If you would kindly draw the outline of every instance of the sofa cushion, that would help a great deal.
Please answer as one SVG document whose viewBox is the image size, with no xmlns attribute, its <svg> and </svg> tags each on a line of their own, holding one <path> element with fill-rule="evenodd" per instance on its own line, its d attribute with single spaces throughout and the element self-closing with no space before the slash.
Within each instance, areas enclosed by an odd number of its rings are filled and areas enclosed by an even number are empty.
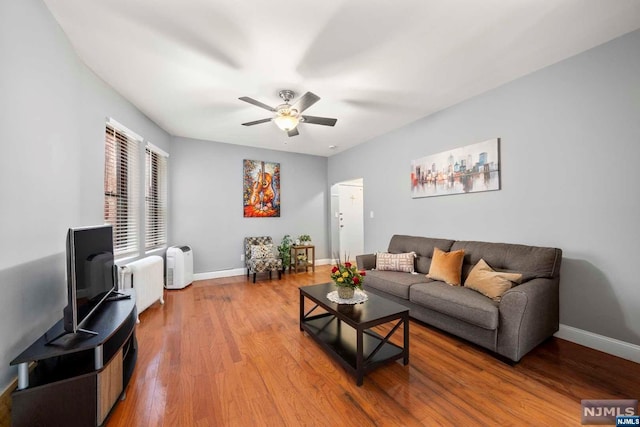
<svg viewBox="0 0 640 427">
<path fill-rule="evenodd" d="M 523 282 L 535 278 L 551 278 L 559 276 L 559 272 L 562 254 L 561 249 L 511 244 L 470 241 L 457 241 L 452 245 L 451 250 L 464 250 L 465 254 L 463 266 L 463 280 L 467 277 L 473 267 L 482 257 L 495 271 L 502 271 L 517 272 L 523 274 Z"/>
<path fill-rule="evenodd" d="M 394 254 L 388 253 L 376 253 L 376 270 L 381 271 L 395 271 L 412 273 L 414 272 L 415 252 L 411 252 L 407 253 Z"/>
<path fill-rule="evenodd" d="M 434 311 L 444 314 L 488 330 L 494 330 L 498 328 L 499 317 L 498 302 L 492 300 L 477 292 L 467 288 L 461 287 L 453 287 L 439 281 L 434 281 L 427 283 L 421 283 L 411 286 L 410 291 L 410 301 L 423 306 Z"/>
<path fill-rule="evenodd" d="M 414 274 L 401 272 L 387 271 L 380 271 L 374 270 L 372 271 L 368 271 L 364 281 L 365 288 L 371 287 L 404 299 L 409 299 L 409 290 L 410 286 L 418 283 L 430 281 L 425 276 L 418 274 Z"/>
<path fill-rule="evenodd" d="M 522 274 L 511 273 L 494 271 L 482 258 L 476 265 L 473 269 L 472 269 L 464 283 L 464 286 L 477 291 L 490 298 L 498 301 L 504 293 L 512 287 L 514 283 L 519 284 L 522 280 Z"/>
<path fill-rule="evenodd" d="M 416 271 L 424 274 L 428 273 L 430 266 L 434 248 L 438 248 L 446 252 L 449 251 L 454 241 L 452 240 L 433 238 L 415 236 L 399 235 L 393 235 L 390 241 L 388 249 L 388 253 L 401 253 L 416 252 Z"/>
<path fill-rule="evenodd" d="M 461 274 L 464 255 L 464 250 L 445 252 L 436 247 L 434 250 L 432 262 L 427 277 L 435 280 L 439 280 L 451 285 L 457 286 L 461 286 Z"/>
</svg>

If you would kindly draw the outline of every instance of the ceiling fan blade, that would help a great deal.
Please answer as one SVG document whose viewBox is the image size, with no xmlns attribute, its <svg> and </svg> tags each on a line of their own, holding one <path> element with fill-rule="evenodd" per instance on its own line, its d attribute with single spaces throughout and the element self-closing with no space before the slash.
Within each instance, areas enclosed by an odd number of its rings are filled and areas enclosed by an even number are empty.
<svg viewBox="0 0 640 427">
<path fill-rule="evenodd" d="M 320 117 L 303 115 L 302 118 L 304 119 L 303 123 L 315 124 L 329 126 L 335 126 L 337 119 L 332 118 Z"/>
<path fill-rule="evenodd" d="M 299 135 L 297 128 L 295 128 L 287 132 L 288 136 L 291 137 Z"/>
<path fill-rule="evenodd" d="M 268 122 L 272 120 L 272 118 L 265 118 L 267 119 L 262 119 L 250 122 L 244 123 L 241 124 L 245 126 L 250 126 L 254 125 Z"/>
<path fill-rule="evenodd" d="M 320 97 L 310 92 L 306 92 L 302 97 L 298 99 L 292 107 L 294 109 L 301 113 L 321 99 Z"/>
<path fill-rule="evenodd" d="M 265 109 L 269 111 L 275 112 L 276 111 L 274 108 L 267 105 L 261 102 L 249 97 L 241 97 L 238 99 L 259 107 Z"/>
</svg>

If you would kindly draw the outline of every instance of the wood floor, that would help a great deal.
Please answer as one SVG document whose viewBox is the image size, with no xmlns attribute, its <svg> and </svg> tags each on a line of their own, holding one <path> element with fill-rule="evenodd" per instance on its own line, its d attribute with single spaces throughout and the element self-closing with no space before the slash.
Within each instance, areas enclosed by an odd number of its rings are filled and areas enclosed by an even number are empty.
<svg viewBox="0 0 640 427">
<path fill-rule="evenodd" d="M 640 398 L 640 365 L 558 339 L 550 339 L 513 367 L 471 344 L 413 321 L 410 328 L 411 360 L 407 367 L 395 361 L 367 375 L 361 387 L 309 337 L 298 330 L 299 286 L 329 281 L 329 266 L 321 266 L 313 273 L 285 274 L 282 280 L 261 278 L 254 284 L 242 277 L 200 281 L 181 291 L 165 291 L 165 306 L 156 304 L 141 314 L 137 332 L 139 351 L 135 373 L 127 389 L 126 398 L 117 405 L 107 422 L 108 427 L 125 426 L 419 426 L 425 425 L 550 426 L 580 425 L 580 399 Z"/>
</svg>

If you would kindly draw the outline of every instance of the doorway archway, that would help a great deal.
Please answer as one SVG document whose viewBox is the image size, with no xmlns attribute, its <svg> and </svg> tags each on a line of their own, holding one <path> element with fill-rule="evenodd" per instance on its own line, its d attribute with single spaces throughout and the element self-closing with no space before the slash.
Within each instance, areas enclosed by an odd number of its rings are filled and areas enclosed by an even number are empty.
<svg viewBox="0 0 640 427">
<path fill-rule="evenodd" d="M 331 240 L 332 258 L 338 256 L 344 261 L 345 254 L 348 255 L 351 261 L 355 261 L 356 256 L 364 253 L 364 205 L 363 201 L 364 191 L 364 183 L 362 178 L 359 178 L 337 183 L 331 187 Z"/>
</svg>

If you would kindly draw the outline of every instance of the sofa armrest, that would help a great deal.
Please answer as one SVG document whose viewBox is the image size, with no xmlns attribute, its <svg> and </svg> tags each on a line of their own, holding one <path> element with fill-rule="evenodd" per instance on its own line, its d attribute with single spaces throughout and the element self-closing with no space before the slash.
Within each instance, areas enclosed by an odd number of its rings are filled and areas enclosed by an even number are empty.
<svg viewBox="0 0 640 427">
<path fill-rule="evenodd" d="M 521 357 L 543 341 L 554 334 L 559 328 L 559 278 L 552 279 L 542 278 L 537 278 L 515 287 L 506 292 L 502 297 L 499 307 L 500 314 L 497 347 L 497 352 L 515 361 L 519 361 Z"/>
<path fill-rule="evenodd" d="M 376 264 L 376 254 L 363 254 L 365 255 L 360 255 L 356 256 L 356 263 L 358 268 L 362 270 L 371 270 L 375 268 Z"/>
</svg>

